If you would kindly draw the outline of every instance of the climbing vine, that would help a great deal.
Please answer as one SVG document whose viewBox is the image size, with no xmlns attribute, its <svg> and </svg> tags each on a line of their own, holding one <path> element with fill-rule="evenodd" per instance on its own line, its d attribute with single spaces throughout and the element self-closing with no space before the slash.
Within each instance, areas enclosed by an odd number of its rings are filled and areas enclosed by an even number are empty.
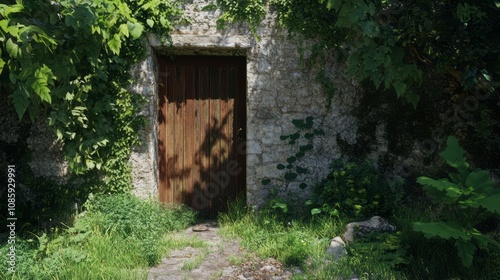
<svg viewBox="0 0 500 280">
<path fill-rule="evenodd" d="M 460 1 L 451 3 L 447 1 L 415 1 L 331 0 L 245 0 L 218 0 L 219 7 L 225 12 L 221 19 L 229 22 L 240 20 L 248 21 L 255 28 L 266 15 L 266 4 L 276 11 L 278 22 L 293 35 L 298 34 L 307 39 L 315 39 L 318 43 L 313 49 L 319 62 L 322 54 L 335 51 L 342 60 L 347 62 L 349 74 L 363 80 L 367 80 L 379 91 L 389 91 L 404 99 L 416 107 L 422 93 L 419 89 L 424 79 L 431 79 L 437 75 L 447 74 L 454 77 L 464 88 L 477 87 L 487 90 L 492 90 L 498 87 L 500 46 L 497 41 L 500 22 L 500 7 L 493 1 Z"/>
<path fill-rule="evenodd" d="M 138 130 L 142 122 L 138 115 L 141 97 L 127 90 L 132 81 L 129 73 L 131 66 L 145 56 L 144 38 L 149 31 L 166 40 L 174 24 L 182 19 L 182 7 L 174 0 L 97 0 L 15 1 L 11 0 L 0 3 L 0 81 L 3 94 L 7 93 L 20 119 L 27 116 L 32 120 L 47 117 L 49 125 L 59 140 L 64 143 L 64 154 L 72 171 L 80 175 L 91 170 L 101 170 L 107 182 L 115 188 L 122 189 L 130 186 L 127 163 L 131 146 L 138 143 Z"/>
</svg>

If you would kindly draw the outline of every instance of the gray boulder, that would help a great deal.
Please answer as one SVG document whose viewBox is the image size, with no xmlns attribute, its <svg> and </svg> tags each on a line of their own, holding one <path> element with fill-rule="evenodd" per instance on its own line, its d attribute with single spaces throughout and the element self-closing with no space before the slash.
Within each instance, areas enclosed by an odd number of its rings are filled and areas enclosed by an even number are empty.
<svg viewBox="0 0 500 280">
<path fill-rule="evenodd" d="M 327 254 L 331 255 L 335 260 L 337 260 L 346 255 L 347 255 L 347 252 L 345 248 L 346 245 L 342 238 L 338 236 L 334 238 L 333 238 L 329 247 L 327 250 Z"/>
<path fill-rule="evenodd" d="M 394 232 L 396 229 L 396 227 L 392 225 L 385 219 L 379 216 L 374 216 L 368 220 L 364 221 L 356 222 L 349 223 L 346 227 L 346 231 L 343 235 L 343 239 L 349 243 L 354 242 L 355 238 L 361 237 L 369 233 L 374 232 Z"/>
</svg>

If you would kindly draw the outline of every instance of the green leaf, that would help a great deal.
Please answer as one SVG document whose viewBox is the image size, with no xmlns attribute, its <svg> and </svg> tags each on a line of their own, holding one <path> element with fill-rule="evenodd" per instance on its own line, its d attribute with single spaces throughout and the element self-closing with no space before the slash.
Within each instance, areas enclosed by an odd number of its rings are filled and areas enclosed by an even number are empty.
<svg viewBox="0 0 500 280">
<path fill-rule="evenodd" d="M 121 40 L 119 35 L 115 33 L 112 39 L 108 41 L 108 45 L 110 49 L 114 54 L 119 55 L 121 46 Z"/>
<path fill-rule="evenodd" d="M 165 17 L 163 15 L 162 17 L 161 15 L 160 20 L 161 25 L 165 27 L 167 23 L 167 21 Z"/>
<path fill-rule="evenodd" d="M 297 159 L 295 156 L 292 156 L 287 158 L 287 162 L 290 164 L 294 163 Z"/>
<path fill-rule="evenodd" d="M 304 128 L 305 124 L 303 120 L 299 119 L 293 119 L 292 121 L 292 125 L 293 123 L 295 127 L 300 128 Z"/>
<path fill-rule="evenodd" d="M 10 37 L 7 41 L 5 46 L 6 50 L 10 57 L 15 59 L 18 58 L 20 50 L 18 45 L 17 44 L 13 42 L 11 38 Z"/>
<path fill-rule="evenodd" d="M 150 19 L 147 19 L 146 22 L 151 29 L 154 25 L 154 21 Z"/>
<path fill-rule="evenodd" d="M 455 184 L 444 179 L 437 180 L 423 176 L 417 179 L 418 183 L 424 186 L 424 188 L 429 194 L 438 199 L 445 199 L 449 201 L 454 201 L 463 194 L 463 190 L 462 190 Z M 441 197 L 437 194 L 433 192 L 434 190 L 441 191 L 445 191 L 447 198 Z"/>
<path fill-rule="evenodd" d="M 1 74 L 5 65 L 5 61 L 0 57 L 0 75 Z M 0 55 L 1 57 L 1 48 L 0 50 Z"/>
<path fill-rule="evenodd" d="M 202 8 L 202 11 L 213 11 L 217 10 L 217 5 L 213 3 L 211 3 L 207 5 Z"/>
<path fill-rule="evenodd" d="M 91 160 L 86 160 L 85 164 L 86 164 L 87 169 L 94 169 L 95 165 L 95 162 Z"/>
<path fill-rule="evenodd" d="M 461 148 L 456 137 L 452 136 L 449 136 L 447 140 L 447 147 L 444 151 L 439 154 L 449 165 L 458 169 L 461 168 L 468 168 L 468 164 L 466 162 L 466 158 L 464 157 L 465 151 L 463 148 Z"/>
<path fill-rule="evenodd" d="M 367 21 L 360 23 L 364 35 L 370 37 L 374 37 L 378 35 L 379 33 L 378 27 L 377 26 L 375 22 L 371 21 Z"/>
<path fill-rule="evenodd" d="M 0 7 L 3 9 L 1 9 L 3 17 L 8 18 L 10 14 L 15 13 L 19 13 L 23 11 L 24 7 L 21 3 L 17 2 L 19 3 L 12 5 L 3 5 L 3 3 Z"/>
<path fill-rule="evenodd" d="M 491 178 L 489 172 L 485 170 L 476 170 L 478 171 L 474 171 L 469 174 L 466 180 L 466 185 L 467 187 L 471 187 L 476 191 L 483 193 L 487 192 L 488 191 L 493 187 L 494 183 L 494 182 Z"/>
<path fill-rule="evenodd" d="M 35 80 L 31 85 L 32 88 L 42 100 L 50 104 L 52 102 L 50 89 L 47 85 L 54 85 L 53 80 L 55 80 L 55 76 L 53 74 L 51 69 L 44 64 L 41 68 L 37 69 L 34 74 Z"/>
<path fill-rule="evenodd" d="M 310 116 L 305 119 L 306 120 L 304 126 L 305 129 L 309 129 L 313 127 L 313 117 Z"/>
<path fill-rule="evenodd" d="M 27 89 L 21 84 L 9 97 L 11 98 L 16 111 L 18 115 L 20 120 L 21 120 L 29 104 L 29 99 L 30 95 Z"/>
<path fill-rule="evenodd" d="M 321 209 L 317 208 L 313 208 L 312 210 L 311 208 L 311 215 L 316 215 L 321 213 L 322 212 Z"/>
<path fill-rule="evenodd" d="M 315 129 L 314 132 L 316 135 L 325 135 L 325 133 L 323 129 Z"/>
<path fill-rule="evenodd" d="M 300 133 L 296 132 L 296 133 L 290 135 L 290 139 L 293 141 L 294 141 L 300 138 Z"/>
<path fill-rule="evenodd" d="M 286 203 L 280 202 L 274 202 L 274 205 L 271 207 L 274 209 L 278 208 L 283 209 L 281 210 L 285 213 L 287 213 L 288 209 L 288 207 Z"/>
<path fill-rule="evenodd" d="M 126 37 L 129 37 L 129 32 L 128 25 L 126 24 L 121 24 L 119 28 L 120 34 L 121 34 Z"/>
<path fill-rule="evenodd" d="M 308 173 L 309 170 L 307 168 L 303 168 L 299 166 L 297 166 L 296 170 L 298 174 L 304 174 Z"/>
<path fill-rule="evenodd" d="M 141 36 L 144 29 L 144 27 L 139 23 L 133 23 L 129 21 L 127 24 L 130 34 L 134 39 L 137 39 Z"/>
<path fill-rule="evenodd" d="M 460 258 L 462 263 L 465 267 L 469 267 L 472 265 L 473 257 L 476 248 L 473 243 L 469 242 L 458 242 L 457 247 L 458 255 Z"/>
<path fill-rule="evenodd" d="M 304 152 L 312 150 L 314 146 L 312 144 L 308 144 L 306 145 L 300 146 L 300 148 L 299 148 L 301 152 Z"/>
<path fill-rule="evenodd" d="M 306 133 L 304 136 L 305 138 L 309 140 L 313 138 L 314 137 L 314 133 Z"/>
<path fill-rule="evenodd" d="M 297 178 L 298 174 L 297 173 L 289 172 L 284 175 L 285 180 L 291 181 Z"/>
<path fill-rule="evenodd" d="M 282 164 L 278 164 L 277 167 L 277 169 L 282 170 L 286 168 L 286 166 Z"/>
<path fill-rule="evenodd" d="M 305 156 L 305 153 L 302 151 L 297 152 L 295 155 L 297 158 L 301 158 L 301 157 Z"/>
<path fill-rule="evenodd" d="M 422 232 L 426 238 L 439 237 L 447 240 L 452 239 L 459 239 L 465 241 L 470 241 L 471 237 L 463 232 L 458 228 L 445 223 L 437 222 L 424 223 L 420 222 L 413 222 L 413 229 L 416 231 Z"/>
<path fill-rule="evenodd" d="M 0 21 L 0 28 L 5 32 L 7 32 L 8 24 L 9 24 L 9 20 L 7 19 L 3 19 L 1 20 Z"/>
<path fill-rule="evenodd" d="M 299 186 L 299 188 L 303 190 L 303 189 L 307 188 L 307 184 L 305 183 L 301 183 Z"/>
<path fill-rule="evenodd" d="M 396 91 L 397 96 L 399 97 L 403 96 L 406 90 L 406 84 L 401 81 L 398 80 L 394 82 L 393 85 Z"/>
<path fill-rule="evenodd" d="M 411 92 L 405 94 L 405 99 L 412 105 L 414 109 L 416 109 L 419 101 L 420 100 L 420 96 Z"/>
<path fill-rule="evenodd" d="M 500 214 L 500 193 L 495 193 L 497 194 L 490 195 L 486 197 L 477 200 L 476 203 L 485 208 L 490 212 Z"/>
<path fill-rule="evenodd" d="M 491 244 L 495 246 L 500 249 L 500 243 L 491 237 L 482 233 L 475 229 L 473 229 L 472 238 L 479 246 L 477 247 L 485 247 L 489 244 Z"/>
<path fill-rule="evenodd" d="M 261 182 L 262 185 L 267 185 L 272 181 L 270 179 L 266 178 L 267 179 L 263 179 Z"/>
<path fill-rule="evenodd" d="M 284 140 L 288 139 L 289 136 L 287 135 L 281 135 L 280 138 L 280 140 Z"/>
</svg>

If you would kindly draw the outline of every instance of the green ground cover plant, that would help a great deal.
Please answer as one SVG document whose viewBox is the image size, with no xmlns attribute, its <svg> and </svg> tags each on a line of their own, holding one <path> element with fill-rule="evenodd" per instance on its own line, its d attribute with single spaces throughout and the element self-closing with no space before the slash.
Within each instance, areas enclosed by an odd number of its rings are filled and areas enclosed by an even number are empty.
<svg viewBox="0 0 500 280">
<path fill-rule="evenodd" d="M 403 195 L 402 189 L 397 185 L 391 187 L 382 175 L 374 166 L 372 162 L 368 161 L 347 161 L 340 159 L 333 162 L 331 166 L 331 172 L 326 178 L 315 186 L 313 194 L 307 204 L 312 207 L 311 214 L 332 214 L 345 216 L 359 219 L 368 218 L 374 215 L 386 216 L 390 216 L 401 199 Z"/>
<path fill-rule="evenodd" d="M 203 242 L 196 240 L 189 240 L 167 235 L 177 230 L 184 229 L 196 219 L 195 213 L 183 207 L 162 205 L 157 202 L 142 200 L 130 194 L 115 194 L 95 197 L 87 202 L 88 210 L 78 216 L 73 226 L 65 228 L 55 228 L 51 233 L 35 234 L 30 234 L 19 236 L 16 242 L 16 258 L 18 265 L 14 274 L 6 274 L 6 270 L 0 271 L 1 279 L 104 279 L 146 279 L 149 266 L 156 264 L 169 250 L 189 245 L 195 247 L 200 247 L 204 246 Z M 8 246 L 2 245 L 0 249 L 3 259 L 7 254 Z"/>
</svg>

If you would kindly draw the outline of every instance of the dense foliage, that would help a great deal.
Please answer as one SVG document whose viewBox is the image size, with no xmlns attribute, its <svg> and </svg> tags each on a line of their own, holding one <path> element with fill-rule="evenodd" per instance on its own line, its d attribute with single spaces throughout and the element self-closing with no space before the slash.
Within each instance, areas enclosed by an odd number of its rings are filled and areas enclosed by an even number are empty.
<svg viewBox="0 0 500 280">
<path fill-rule="evenodd" d="M 138 116 L 141 97 L 127 90 L 131 82 L 129 70 L 145 53 L 144 43 L 141 39 L 148 32 L 153 32 L 167 39 L 173 23 L 181 19 L 180 6 L 173 0 L 136 1 L 132 0 L 96 1 L 85 0 L 31 1 L 8 1 L 0 3 L 0 87 L 3 94 L 8 94 L 20 119 L 27 115 L 32 119 L 46 118 L 51 128 L 64 144 L 64 153 L 71 170 L 77 173 L 84 173 L 90 170 L 102 170 L 106 176 L 109 188 L 124 189 L 129 187 L 127 160 L 130 153 L 130 147 L 138 142 L 137 132 L 142 120 Z"/>
<path fill-rule="evenodd" d="M 255 26 L 265 17 L 267 9 L 265 7 L 268 3 L 277 13 L 279 22 L 293 34 L 301 34 L 304 38 L 320 40 L 315 47 L 316 57 L 327 52 L 335 51 L 347 61 L 350 73 L 362 80 L 369 80 L 377 88 L 393 91 L 399 96 L 416 106 L 423 92 L 419 91 L 422 81 L 428 79 L 430 75 L 452 75 L 465 88 L 479 87 L 484 90 L 492 90 L 498 87 L 500 52 L 499 36 L 500 8 L 492 1 L 397 1 L 350 0 L 346 1 L 326 0 L 250 0 L 246 1 L 230 0 L 217 0 L 218 4 L 225 12 L 221 18 L 222 21 L 244 20 Z"/>
<path fill-rule="evenodd" d="M 342 160 L 337 160 L 332 163 L 330 174 L 323 180 L 314 187 L 313 195 L 307 204 L 313 206 L 312 214 L 317 214 L 322 213 L 340 215 L 350 217 L 354 219 L 367 219 L 374 215 L 378 215 L 386 217 L 392 215 L 400 202 L 403 194 L 401 188 L 391 187 L 382 175 L 374 166 L 372 162 L 368 161 L 360 162 L 346 162 Z"/>
<path fill-rule="evenodd" d="M 414 229 L 424 233 L 427 238 L 439 238 L 450 240 L 454 242 L 463 265 L 468 267 L 472 265 L 474 253 L 478 249 L 485 249 L 492 244 L 500 249 L 500 244 L 492 238 L 478 230 L 478 226 L 494 215 L 498 216 L 500 212 L 500 190 L 496 186 L 488 171 L 479 169 L 469 172 L 469 166 L 464 155 L 465 151 L 460 147 L 456 138 L 451 136 L 447 141 L 447 148 L 439 155 L 452 167 L 459 172 L 449 174 L 450 179 L 446 178 L 437 180 L 423 176 L 418 178 L 418 181 L 435 202 L 446 207 L 443 217 L 439 217 L 444 221 L 427 223 L 417 222 L 413 224 Z"/>
</svg>

